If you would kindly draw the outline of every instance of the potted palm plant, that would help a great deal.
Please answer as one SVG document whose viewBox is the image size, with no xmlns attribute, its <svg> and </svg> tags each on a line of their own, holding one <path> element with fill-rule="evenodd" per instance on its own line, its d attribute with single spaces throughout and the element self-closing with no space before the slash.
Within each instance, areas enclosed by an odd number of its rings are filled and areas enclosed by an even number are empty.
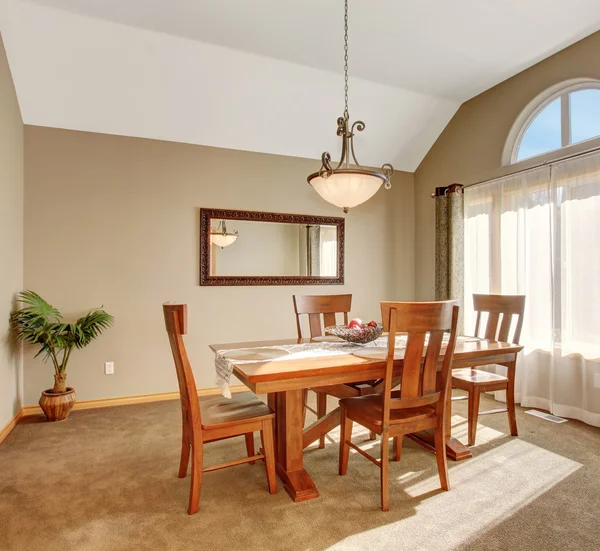
<svg viewBox="0 0 600 551">
<path fill-rule="evenodd" d="M 66 420 L 76 400 L 74 389 L 66 386 L 66 369 L 73 349 L 86 347 L 105 330 L 111 326 L 114 318 L 102 309 L 92 310 L 72 323 L 64 322 L 62 314 L 33 291 L 26 290 L 18 293 L 18 300 L 26 306 L 10 314 L 10 321 L 18 339 L 41 347 L 36 356 L 44 354 L 44 361 L 51 360 L 54 367 L 54 387 L 43 391 L 39 403 L 47 418 L 51 421 Z"/>
</svg>

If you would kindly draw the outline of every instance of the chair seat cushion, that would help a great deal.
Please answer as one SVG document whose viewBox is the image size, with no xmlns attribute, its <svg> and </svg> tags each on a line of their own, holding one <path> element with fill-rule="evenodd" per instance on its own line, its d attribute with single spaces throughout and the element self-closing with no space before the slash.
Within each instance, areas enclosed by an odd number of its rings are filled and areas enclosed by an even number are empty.
<svg viewBox="0 0 600 551">
<path fill-rule="evenodd" d="M 456 369 L 452 371 L 452 380 L 456 379 L 467 382 L 477 384 L 484 384 L 508 382 L 508 377 L 485 371 L 468 368 L 462 368 L 460 369 Z"/>
<path fill-rule="evenodd" d="M 234 393 L 231 399 L 220 397 L 216 397 L 200 401 L 201 419 L 203 428 L 212 428 L 216 426 L 221 426 L 235 424 L 247 420 L 258 420 L 275 417 L 273 411 L 263 402 L 250 392 L 245 392 L 241 393 Z"/>
<path fill-rule="evenodd" d="M 360 421 L 361 418 L 367 420 L 376 425 L 382 425 L 383 407 L 383 402 L 381 393 L 357 397 L 347 398 L 340 400 L 340 405 L 345 408 L 349 417 Z M 420 407 L 401 409 L 392 409 L 390 412 L 390 423 L 395 424 L 406 423 L 420 420 L 435 416 L 435 406 L 424 406 Z M 394 391 L 391 395 L 395 398 L 399 398 L 399 391 Z"/>
</svg>

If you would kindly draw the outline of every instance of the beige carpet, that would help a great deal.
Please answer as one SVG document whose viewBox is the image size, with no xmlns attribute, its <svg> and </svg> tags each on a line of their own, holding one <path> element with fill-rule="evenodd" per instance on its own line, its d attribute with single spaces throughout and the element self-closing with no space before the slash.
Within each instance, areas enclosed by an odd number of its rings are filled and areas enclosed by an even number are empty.
<svg viewBox="0 0 600 551">
<path fill-rule="evenodd" d="M 178 401 L 75 412 L 67 422 L 51 424 L 37 418 L 25 419 L 0 446 L 0 549 L 5 550 L 276 550 L 418 549 L 521 550 L 600 550 L 600 430 L 572 421 L 558 425 L 519 413 L 520 438 L 507 437 L 507 421 L 504 415 L 482 417 L 473 459 L 450 465 L 451 492 L 440 492 L 434 456 L 405 439 L 402 462 L 391 465 L 391 512 L 384 513 L 379 510 L 379 469 L 353 452 L 346 477 L 337 476 L 338 445 L 330 442 L 325 450 L 307 449 L 304 464 L 322 493 L 320 499 L 293 504 L 279 482 L 278 495 L 268 495 L 263 464 L 247 465 L 205 474 L 200 513 L 190 518 L 186 513 L 189 479 L 177 479 L 180 422 Z M 243 438 L 207 445 L 207 464 L 244 455 Z M 463 438 L 466 430 L 464 402 L 455 407 L 453 435 Z M 356 441 L 369 448 L 365 433 L 356 431 Z"/>
</svg>

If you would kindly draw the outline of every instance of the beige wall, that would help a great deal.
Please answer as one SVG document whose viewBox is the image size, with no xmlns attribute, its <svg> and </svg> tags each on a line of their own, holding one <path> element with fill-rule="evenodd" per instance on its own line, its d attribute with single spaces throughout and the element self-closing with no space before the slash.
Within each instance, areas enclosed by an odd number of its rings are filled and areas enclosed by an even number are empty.
<svg viewBox="0 0 600 551">
<path fill-rule="evenodd" d="M 554 85 L 570 79 L 581 78 L 600 79 L 600 31 L 530 68 L 463 104 L 433 146 L 415 173 L 416 239 L 416 297 L 419 301 L 432 299 L 434 295 L 434 246 L 435 218 L 434 201 L 429 197 L 435 187 L 448 185 L 456 182 L 466 185 L 503 174 L 507 171 L 501 168 L 501 159 L 506 140 L 513 124 L 520 114 L 536 96 Z M 534 165 L 540 159 L 521 164 L 520 166 Z M 543 159 L 551 159 L 551 155 Z"/>
<path fill-rule="evenodd" d="M 23 125 L 10 71 L 1 37 L 0 38 L 0 430 L 15 416 L 21 407 L 22 393 L 22 355 L 19 347 L 14 344 L 9 334 L 8 318 L 14 303 L 15 293 L 21 290 L 23 283 Z"/>
<path fill-rule="evenodd" d="M 306 175 L 318 168 L 318 161 L 157 141 L 34 127 L 25 127 L 25 286 L 35 290 L 69 317 L 77 315 L 92 307 L 104 306 L 117 319 L 114 327 L 88 348 L 72 354 L 68 383 L 75 387 L 80 400 L 171 391 L 178 387 L 162 320 L 161 303 L 168 300 L 188 302 L 190 318 L 188 348 L 199 387 L 214 387 L 214 365 L 207 344 L 231 341 L 290 337 L 296 334 L 291 295 L 295 293 L 354 293 L 353 315 L 379 319 L 379 301 L 385 299 L 411 300 L 414 295 L 414 213 L 413 174 L 398 173 L 393 176 L 393 190 L 381 190 L 373 199 L 350 212 L 346 219 L 346 283 L 342 286 L 313 287 L 199 287 L 199 207 L 257 210 L 323 215 L 342 215 L 341 210 L 323 201 L 306 182 Z M 41 391 L 52 384 L 52 370 L 28 351 L 25 358 L 25 404 L 35 404 Z M 115 361 L 115 376 L 103 375 L 103 361 Z"/>
</svg>

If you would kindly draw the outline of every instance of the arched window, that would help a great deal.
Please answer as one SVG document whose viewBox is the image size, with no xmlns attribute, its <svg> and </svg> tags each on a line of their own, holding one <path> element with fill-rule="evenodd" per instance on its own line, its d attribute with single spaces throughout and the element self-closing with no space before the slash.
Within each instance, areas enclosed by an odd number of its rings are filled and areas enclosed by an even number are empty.
<svg viewBox="0 0 600 551">
<path fill-rule="evenodd" d="M 553 151 L 591 139 L 600 137 L 600 82 L 585 81 L 563 87 L 557 91 L 551 90 L 534 100 L 517 121 L 518 126 L 511 131 L 513 147 L 509 163 L 514 163 Z"/>
</svg>

